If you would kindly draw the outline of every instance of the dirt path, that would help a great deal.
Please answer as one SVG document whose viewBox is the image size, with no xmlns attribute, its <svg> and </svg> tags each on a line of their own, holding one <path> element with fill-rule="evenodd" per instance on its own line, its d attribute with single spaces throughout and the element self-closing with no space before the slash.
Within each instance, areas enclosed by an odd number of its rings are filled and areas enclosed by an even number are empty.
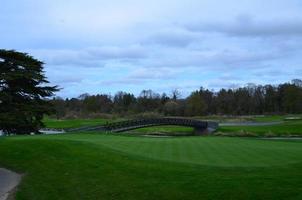
<svg viewBox="0 0 302 200">
<path fill-rule="evenodd" d="M 21 180 L 21 175 L 3 168 L 0 168 L 0 200 L 4 200 L 8 199 L 9 196 L 13 194 L 10 193 L 14 190 Z"/>
</svg>

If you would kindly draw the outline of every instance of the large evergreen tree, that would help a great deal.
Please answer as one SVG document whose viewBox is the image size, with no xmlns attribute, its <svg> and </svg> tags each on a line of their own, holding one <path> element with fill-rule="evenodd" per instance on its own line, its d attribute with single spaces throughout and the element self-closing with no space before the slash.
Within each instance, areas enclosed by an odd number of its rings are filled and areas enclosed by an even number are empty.
<svg viewBox="0 0 302 200">
<path fill-rule="evenodd" d="M 43 62 L 36 59 L 25 53 L 17 52 L 13 50 L 6 50 L 0 49 L 0 128 L 5 134 L 9 134 L 13 133 L 18 134 L 28 134 L 32 132 L 38 132 L 39 128 L 43 127 L 42 119 L 44 114 L 48 114 L 53 111 L 51 104 L 47 100 L 46 98 L 52 96 L 54 92 L 58 90 L 56 86 L 47 86 L 48 82 L 44 74 L 43 67 Z"/>
</svg>

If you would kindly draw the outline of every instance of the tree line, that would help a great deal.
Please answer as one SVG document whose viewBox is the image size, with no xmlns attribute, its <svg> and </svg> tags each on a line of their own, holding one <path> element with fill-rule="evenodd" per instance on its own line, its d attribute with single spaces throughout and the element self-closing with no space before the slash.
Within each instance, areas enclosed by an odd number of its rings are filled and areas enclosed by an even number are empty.
<svg viewBox="0 0 302 200">
<path fill-rule="evenodd" d="M 168 116 L 188 116 L 215 115 L 241 115 L 264 114 L 289 114 L 302 113 L 302 80 L 295 79 L 290 82 L 277 85 L 261 85 L 249 84 L 243 87 L 232 89 L 221 89 L 216 92 L 202 87 L 198 90 L 194 91 L 186 98 L 181 98 L 179 90 L 173 90 L 170 95 L 164 93 L 160 94 L 150 90 L 144 90 L 137 96 L 130 93 L 119 91 L 115 95 L 101 94 L 93 95 L 83 94 L 76 98 L 70 98 L 63 99 L 59 97 L 55 97 L 51 101 L 56 110 L 56 118 L 80 117 L 95 116 L 99 114 L 113 114 L 122 116 L 126 116 L 147 113 L 153 113 Z"/>
</svg>

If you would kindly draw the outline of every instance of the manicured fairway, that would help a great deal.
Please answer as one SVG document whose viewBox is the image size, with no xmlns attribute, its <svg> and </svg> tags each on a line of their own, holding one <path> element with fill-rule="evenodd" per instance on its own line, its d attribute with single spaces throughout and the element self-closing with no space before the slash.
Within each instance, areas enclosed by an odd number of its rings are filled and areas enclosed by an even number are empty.
<svg viewBox="0 0 302 200">
<path fill-rule="evenodd" d="M 72 134 L 45 136 L 23 136 L 0 138 L 0 166 L 9 168 L 25 174 L 24 178 L 17 193 L 17 199 L 152 199 L 268 199 L 302 199 L 302 140 L 286 141 L 276 141 L 242 138 L 204 137 L 186 137 L 156 138 L 106 135 L 102 134 L 84 134 Z"/>
<path fill-rule="evenodd" d="M 295 163 L 302 161 L 302 142 L 277 141 L 270 141 L 258 139 L 231 138 L 225 137 L 182 137 L 160 138 L 116 136 L 106 135 L 88 137 L 82 134 L 77 135 L 73 135 L 72 140 L 89 142 L 95 144 L 104 146 L 114 150 L 128 154 L 135 155 L 142 157 L 183 163 L 191 163 L 211 166 L 234 167 L 257 166 L 262 166 L 281 165 Z M 69 139 L 65 134 L 61 139 L 65 138 Z"/>
</svg>

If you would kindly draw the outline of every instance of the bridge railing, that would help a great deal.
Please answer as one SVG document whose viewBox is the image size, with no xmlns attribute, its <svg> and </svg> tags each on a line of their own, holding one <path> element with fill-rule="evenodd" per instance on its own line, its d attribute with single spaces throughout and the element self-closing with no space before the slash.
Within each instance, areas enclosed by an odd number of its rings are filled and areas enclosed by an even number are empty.
<svg viewBox="0 0 302 200">
<path fill-rule="evenodd" d="M 173 125 L 188 126 L 201 129 L 206 129 L 208 126 L 208 122 L 191 119 L 177 118 L 149 118 L 147 119 L 138 119 L 125 121 L 110 123 L 105 125 L 105 128 L 108 130 L 122 129 L 122 128 L 142 126 L 151 125 Z"/>
</svg>

